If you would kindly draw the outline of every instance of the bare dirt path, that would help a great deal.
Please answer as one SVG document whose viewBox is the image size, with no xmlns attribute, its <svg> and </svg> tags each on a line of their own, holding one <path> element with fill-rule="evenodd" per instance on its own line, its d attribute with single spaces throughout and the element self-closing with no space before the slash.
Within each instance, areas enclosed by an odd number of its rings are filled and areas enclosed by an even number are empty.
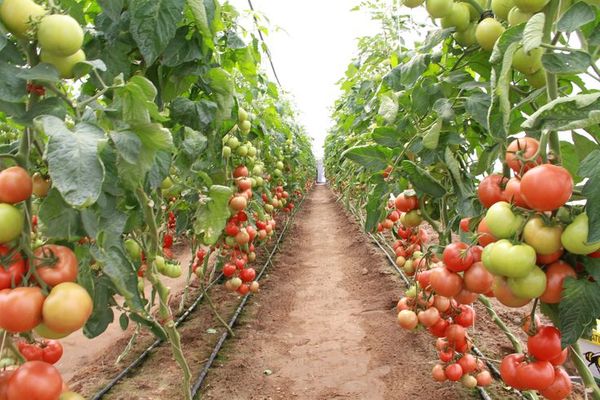
<svg viewBox="0 0 600 400">
<path fill-rule="evenodd" d="M 256 297 L 234 339 L 227 346 L 221 359 L 209 375 L 203 398 L 216 399 L 424 399 L 466 399 L 472 396 L 459 388 L 433 383 L 429 375 L 435 356 L 428 336 L 403 331 L 395 324 L 395 304 L 400 296 L 402 287 L 394 278 L 382 255 L 377 252 L 336 202 L 330 190 L 324 186 L 317 186 L 306 200 L 269 277 L 265 280 L 261 294 Z"/>
</svg>

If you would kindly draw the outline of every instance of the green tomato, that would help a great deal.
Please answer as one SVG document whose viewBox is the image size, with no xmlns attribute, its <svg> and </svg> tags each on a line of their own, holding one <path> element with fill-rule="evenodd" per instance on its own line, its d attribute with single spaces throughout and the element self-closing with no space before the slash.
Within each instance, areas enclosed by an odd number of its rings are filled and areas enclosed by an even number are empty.
<svg viewBox="0 0 600 400">
<path fill-rule="evenodd" d="M 276 168 L 280 170 L 283 170 L 284 169 L 284 165 L 282 161 L 278 161 L 276 164 Z"/>
<path fill-rule="evenodd" d="M 160 256 L 156 256 L 155 260 L 154 262 L 159 273 L 164 274 L 164 272 L 166 268 L 166 263 L 164 257 Z"/>
<path fill-rule="evenodd" d="M 60 333 L 53 330 L 47 327 L 45 324 L 41 323 L 35 328 L 34 329 L 35 333 L 43 338 L 48 339 L 61 339 L 68 336 L 71 333 Z"/>
<path fill-rule="evenodd" d="M 83 50 L 79 50 L 75 53 L 73 55 L 64 57 L 60 56 L 56 56 L 53 54 L 42 50 L 40 53 L 40 60 L 44 63 L 50 64 L 56 68 L 59 73 L 60 77 L 64 79 L 69 79 L 73 78 L 73 69 L 76 64 L 81 62 L 86 61 L 86 56 Z"/>
<path fill-rule="evenodd" d="M 177 278 L 181 276 L 182 274 L 182 270 L 181 266 L 177 264 L 167 263 L 166 262 L 165 269 L 163 275 L 164 275 L 170 278 Z"/>
<path fill-rule="evenodd" d="M 509 287 L 515 296 L 522 298 L 528 298 L 530 299 L 538 297 L 542 295 L 546 289 L 547 278 L 545 272 L 539 267 L 535 266 L 525 277 L 519 278 L 509 278 L 507 281 Z"/>
<path fill-rule="evenodd" d="M 485 257 L 484 266 L 491 272 L 498 275 L 515 278 L 521 278 L 526 276 L 536 265 L 536 254 L 534 249 L 530 246 L 526 244 L 514 245 L 509 241 L 505 239 L 501 239 L 493 244 L 492 248 Z M 484 259 L 482 253 L 482 260 Z"/>
<path fill-rule="evenodd" d="M 477 26 L 475 36 L 476 34 L 476 39 L 481 48 L 488 51 L 492 50 L 496 42 L 505 30 L 505 29 L 500 22 L 492 18 L 486 18 L 480 22 Z"/>
<path fill-rule="evenodd" d="M 583 255 L 592 253 L 600 249 L 600 241 L 592 243 L 588 243 L 589 221 L 586 213 L 582 213 L 575 218 L 572 223 L 567 226 L 562 234 L 561 239 L 562 244 L 565 249 L 574 254 L 578 254 Z"/>
<path fill-rule="evenodd" d="M 417 295 L 417 285 L 413 285 L 404 293 L 405 297 L 411 298 L 415 298 Z"/>
<path fill-rule="evenodd" d="M 559 225 L 551 226 L 546 226 L 541 217 L 535 216 L 526 223 L 523 230 L 523 238 L 524 242 L 533 247 L 537 254 L 548 255 L 555 253 L 562 247 L 561 240 L 562 229 Z"/>
<path fill-rule="evenodd" d="M 137 261 L 141 260 L 141 248 L 137 242 L 134 239 L 128 238 L 124 243 L 125 248 L 130 257 L 135 261 Z"/>
<path fill-rule="evenodd" d="M 409 227 L 414 227 L 418 226 L 422 222 L 422 218 L 418 211 L 419 210 L 413 210 L 403 214 L 401 218 L 401 222 L 404 226 Z"/>
<path fill-rule="evenodd" d="M 160 188 L 163 190 L 167 190 L 173 187 L 174 184 L 171 178 L 170 177 L 166 177 L 161 183 L 161 184 Z"/>
<path fill-rule="evenodd" d="M 522 23 L 526 23 L 531 17 L 534 14 L 526 12 L 525 12 L 521 10 L 517 7 L 515 6 L 509 11 L 508 18 L 508 22 L 510 26 L 514 26 L 518 25 Z"/>
<path fill-rule="evenodd" d="M 239 147 L 240 143 L 238 139 L 235 137 L 231 137 L 227 140 L 227 144 L 230 148 L 235 150 L 235 149 Z"/>
<path fill-rule="evenodd" d="M 248 120 L 248 112 L 244 109 L 240 107 L 238 110 L 238 122 L 241 123 Z"/>
<path fill-rule="evenodd" d="M 255 165 L 253 169 L 252 174 L 256 176 L 261 176 L 263 173 L 263 166 L 258 164 L 256 165 Z"/>
<path fill-rule="evenodd" d="M 145 288 L 145 282 L 143 277 L 138 276 L 138 285 L 137 283 L 138 292 L 143 293 Z"/>
<path fill-rule="evenodd" d="M 423 4 L 425 0 L 402 0 L 402 4 L 407 7 L 411 8 L 415 8 Z"/>
<path fill-rule="evenodd" d="M 0 6 L 0 18 L 8 30 L 12 33 L 20 37 L 25 37 L 30 27 L 30 22 L 34 22 L 42 17 L 46 13 L 46 9 L 30 0 L 4 0 Z"/>
<path fill-rule="evenodd" d="M 540 11 L 548 4 L 549 0 L 514 0 L 515 5 L 524 12 L 533 13 Z"/>
<path fill-rule="evenodd" d="M 277 177 L 281 177 L 282 175 L 282 171 L 279 169 L 275 169 L 274 171 L 274 175 Z"/>
<path fill-rule="evenodd" d="M 259 176 L 255 178 L 256 180 L 256 185 L 254 186 L 258 187 L 262 187 L 264 183 L 264 179 L 260 176 Z"/>
<path fill-rule="evenodd" d="M 457 43 L 464 47 L 468 47 L 476 43 L 476 38 L 475 34 L 477 25 L 475 24 L 470 24 L 466 30 L 460 32 L 456 32 L 452 35 Z"/>
<path fill-rule="evenodd" d="M 39 46 L 46 52 L 50 53 L 56 56 L 66 57 L 75 54 L 82 47 L 84 36 L 83 30 L 77 21 L 69 15 L 54 14 L 43 17 L 39 25 L 37 37 Z"/>
<path fill-rule="evenodd" d="M 501 20 L 507 20 L 510 11 L 514 6 L 514 0 L 491 0 L 491 7 L 495 17 Z"/>
<path fill-rule="evenodd" d="M 452 0 L 426 0 L 426 7 L 427 11 L 432 18 L 442 18 L 450 14 L 452 10 L 454 4 Z"/>
<path fill-rule="evenodd" d="M 248 152 L 248 148 L 246 145 L 242 145 L 238 147 L 236 151 L 237 155 L 243 157 L 247 156 Z"/>
<path fill-rule="evenodd" d="M 255 157 L 257 153 L 257 149 L 254 147 L 250 145 L 250 147 L 248 147 L 248 156 L 251 157 Z"/>
<path fill-rule="evenodd" d="M 0 204 L 0 244 L 11 242 L 19 237 L 24 227 L 24 217 L 20 210 L 13 206 L 8 204 Z"/>
<path fill-rule="evenodd" d="M 264 207 L 267 212 L 271 213 L 273 211 L 274 207 L 270 204 L 265 204 Z"/>
<path fill-rule="evenodd" d="M 538 89 L 542 88 L 546 86 L 546 72 L 544 68 L 541 68 L 533 74 L 529 75 L 526 75 L 526 77 L 528 82 L 533 88 Z"/>
<path fill-rule="evenodd" d="M 453 3 L 451 12 L 447 15 L 441 19 L 441 26 L 444 28 L 448 28 L 453 27 L 459 32 L 466 30 L 469 26 L 470 20 L 470 14 L 468 6 L 464 3 Z"/>
<path fill-rule="evenodd" d="M 228 235 L 225 239 L 226 244 L 231 247 L 235 246 L 237 244 L 235 240 L 235 237 L 229 236 Z"/>
<path fill-rule="evenodd" d="M 525 52 L 521 46 L 514 54 L 512 64 L 513 68 L 522 73 L 528 75 L 530 75 L 536 72 L 542 68 L 542 64 L 541 59 L 544 53 L 544 49 L 538 48 L 532 50 L 528 53 Z"/>
<path fill-rule="evenodd" d="M 246 134 L 250 132 L 252 126 L 251 125 L 250 121 L 246 120 L 240 124 L 240 129 L 242 133 Z"/>
<path fill-rule="evenodd" d="M 494 237 L 502 239 L 513 237 L 517 232 L 523 221 L 523 217 L 519 215 L 515 215 L 512 210 L 511 205 L 506 202 L 502 201 L 494 204 L 487 211 L 485 218 L 486 223 L 490 231 Z"/>
<path fill-rule="evenodd" d="M 222 154 L 223 158 L 229 158 L 231 155 L 231 151 L 232 153 L 231 147 L 227 146 L 223 146 L 222 150 Z"/>
</svg>

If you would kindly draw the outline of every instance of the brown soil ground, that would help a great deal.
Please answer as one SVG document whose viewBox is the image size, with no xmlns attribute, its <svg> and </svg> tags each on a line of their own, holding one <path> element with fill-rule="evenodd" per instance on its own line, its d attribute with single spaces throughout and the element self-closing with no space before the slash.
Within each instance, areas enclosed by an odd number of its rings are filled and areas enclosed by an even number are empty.
<svg viewBox="0 0 600 400">
<path fill-rule="evenodd" d="M 397 327 L 395 305 L 405 288 L 380 250 L 374 246 L 351 216 L 345 213 L 327 186 L 317 186 L 306 199 L 269 273 L 261 282 L 261 293 L 251 299 L 235 329 L 236 337 L 227 341 L 208 376 L 200 397 L 208 399 L 252 400 L 299 399 L 442 399 L 446 400 L 479 398 L 477 392 L 464 389 L 461 384 L 435 383 L 429 375 L 437 358 L 434 348 L 434 338 L 426 332 L 408 332 Z M 137 344 L 121 365 L 115 365 L 115 360 L 127 343 L 132 331 L 121 333 L 118 327 L 92 344 L 76 337 L 68 351 L 75 352 L 61 369 L 70 376 L 70 387 L 89 397 L 142 351 L 153 339 L 149 333 L 142 333 Z M 125 400 L 181 399 L 181 374 L 167 346 L 161 346 L 151 355 L 150 359 L 103 398 Z M 183 347 L 193 372 L 197 375 L 223 330 L 204 303 L 181 328 Z M 511 352 L 510 342 L 491 322 L 484 309 L 476 305 L 478 316 L 472 335 L 476 343 L 487 356 L 496 360 Z M 219 285 L 210 294 L 227 321 L 240 300 Z M 495 303 L 496 311 L 516 332 L 521 314 L 529 311 L 510 309 Z M 489 389 L 492 399 L 514 399 L 509 391 L 496 383 Z"/>
</svg>

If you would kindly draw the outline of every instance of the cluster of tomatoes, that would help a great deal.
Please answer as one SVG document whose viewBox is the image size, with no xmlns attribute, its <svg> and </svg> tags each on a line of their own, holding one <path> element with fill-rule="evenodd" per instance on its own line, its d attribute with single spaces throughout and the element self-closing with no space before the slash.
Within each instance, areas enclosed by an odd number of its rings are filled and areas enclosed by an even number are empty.
<svg viewBox="0 0 600 400">
<path fill-rule="evenodd" d="M 20 167 L 11 167 L 0 172 L 0 216 L 6 228 L 0 232 L 0 313 L 1 348 L 5 349 L 1 356 L 3 369 L 0 373 L 0 400 L 20 400 L 24 398 L 56 400 L 63 392 L 67 392 L 59 372 L 52 365 L 62 357 L 62 346 L 55 339 L 62 338 L 82 328 L 91 314 L 93 306 L 92 299 L 86 290 L 76 283 L 78 272 L 78 261 L 75 254 L 69 247 L 53 244 L 42 244 L 29 254 L 17 243 L 24 229 L 29 229 L 19 205 L 30 199 L 34 191 L 34 183 L 27 171 Z M 6 346 L 6 341 L 12 341 L 17 334 L 25 334 L 32 342 L 19 342 L 17 346 Z M 34 215 L 31 226 L 38 220 Z M 35 340 L 32 331 L 41 339 Z M 68 394 L 73 398 L 77 394 Z"/>
<path fill-rule="evenodd" d="M 489 4 L 484 0 L 474 0 L 480 5 L 479 10 L 469 3 L 451 0 L 403 0 L 403 4 L 411 9 L 424 4 L 432 19 L 438 19 L 442 28 L 454 28 L 453 38 L 458 44 L 464 47 L 478 46 L 485 51 L 491 51 L 499 37 L 505 32 L 505 25 L 514 26 L 527 22 L 535 13 L 540 12 L 550 0 L 491 0 L 491 11 L 481 12 Z M 545 73 L 541 60 L 544 50 L 541 46 L 528 52 L 519 47 L 512 57 L 512 67 L 524 75 L 531 86 L 538 88 L 545 86 L 546 82 Z"/>
<path fill-rule="evenodd" d="M 378 224 L 377 229 L 378 232 L 392 229 L 398 222 L 406 228 L 413 228 L 419 226 L 423 220 L 418 210 L 419 204 L 418 199 L 414 190 L 406 190 L 397 196 L 394 200 L 389 200 L 388 207 L 390 211 L 384 220 Z"/>
<path fill-rule="evenodd" d="M 30 0 L 6 0 L 0 7 L 0 18 L 8 30 L 17 37 L 35 39 L 40 49 L 39 56 L 41 62 L 52 65 L 58 72 L 61 78 L 73 78 L 75 65 L 86 60 L 85 54 L 81 48 L 84 40 L 84 33 L 81 27 L 75 19 L 69 15 L 55 14 L 50 14 L 46 8 Z"/>
<path fill-rule="evenodd" d="M 572 390 L 572 385 L 568 374 L 562 366 L 568 356 L 568 349 L 561 349 L 561 334 L 557 328 L 547 325 L 542 326 L 537 318 L 533 319 L 536 325 L 531 324 L 532 318 L 528 315 L 522 328 L 530 335 L 527 342 L 527 354 L 516 353 L 505 356 L 500 365 L 500 373 L 505 383 L 513 388 L 521 390 L 536 390 L 544 397 L 551 400 L 561 400 L 567 398 Z"/>
<path fill-rule="evenodd" d="M 562 206 L 571 198 L 573 187 L 573 181 L 568 171 L 563 167 L 545 163 L 538 156 L 539 141 L 526 137 L 514 141 L 509 145 L 506 155 L 506 162 L 516 175 L 509 179 L 501 175 L 491 175 L 485 178 L 477 189 L 480 202 L 488 209 L 477 228 L 479 244 L 485 246 L 482 256 L 483 265 L 494 276 L 493 295 L 503 304 L 513 307 L 521 307 L 537 297 L 544 303 L 554 304 L 560 302 L 564 279 L 570 277 L 577 278 L 577 270 L 563 259 L 566 253 L 577 256 L 597 256 L 600 249 L 600 242 L 592 243 L 587 242 L 588 230 L 588 217 L 584 211 L 573 217 Z M 468 231 L 468 221 L 464 220 L 462 230 Z"/>
</svg>

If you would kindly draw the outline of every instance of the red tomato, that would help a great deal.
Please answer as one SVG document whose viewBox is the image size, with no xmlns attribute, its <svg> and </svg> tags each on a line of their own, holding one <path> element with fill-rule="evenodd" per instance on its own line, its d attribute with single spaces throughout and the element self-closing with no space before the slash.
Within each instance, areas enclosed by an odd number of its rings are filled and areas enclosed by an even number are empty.
<svg viewBox="0 0 600 400">
<path fill-rule="evenodd" d="M 57 400 L 62 392 L 63 385 L 63 381 L 60 374 L 56 368 L 49 364 L 42 361 L 29 361 L 20 366 L 14 373 L 8 381 L 7 394 L 7 400 Z"/>
<path fill-rule="evenodd" d="M 464 284 L 461 276 L 451 271 L 444 267 L 436 268 L 431 270 L 430 279 L 430 285 L 437 294 L 447 297 L 452 297 L 460 293 Z"/>
<path fill-rule="evenodd" d="M 7 396 L 8 382 L 14 371 L 10 370 L 0 370 L 0 400 L 7 400 Z"/>
<path fill-rule="evenodd" d="M 408 212 L 418 208 L 418 200 L 417 196 L 408 196 L 404 194 L 406 193 L 401 193 L 396 197 L 395 202 L 395 207 L 399 210 L 404 212 Z"/>
<path fill-rule="evenodd" d="M 562 255 L 563 255 L 564 251 L 563 249 L 559 249 L 557 252 L 547 255 L 543 255 L 537 254 L 536 257 L 536 263 L 539 265 L 546 265 L 551 264 L 559 260 Z"/>
<path fill-rule="evenodd" d="M 568 356 L 568 347 L 564 349 L 563 349 L 560 354 L 556 357 L 550 360 L 549 360 L 551 364 L 555 366 L 559 366 L 563 364 L 566 360 Z"/>
<path fill-rule="evenodd" d="M 465 328 L 461 325 L 455 323 L 451 324 L 446 328 L 445 335 L 450 344 L 464 343 L 466 336 L 466 332 Z"/>
<path fill-rule="evenodd" d="M 233 173 L 234 178 L 247 177 L 249 173 L 248 168 L 245 166 L 239 165 L 241 166 L 236 167 Z"/>
<path fill-rule="evenodd" d="M 15 166 L 6 169 L 0 172 L 0 203 L 15 204 L 26 200 L 31 197 L 33 190 L 33 182 L 27 171 L 21 167 Z"/>
<path fill-rule="evenodd" d="M 41 361 L 43 358 L 43 350 L 39 346 L 34 343 L 28 343 L 24 341 L 18 342 L 18 349 L 22 356 L 28 361 Z"/>
<path fill-rule="evenodd" d="M 517 371 L 518 367 L 525 359 L 524 354 L 515 353 L 506 356 L 503 358 L 499 368 L 502 379 L 507 385 L 512 387 L 516 389 L 525 389 L 519 386 L 519 381 L 517 378 Z"/>
<path fill-rule="evenodd" d="M 434 380 L 438 382 L 442 382 L 446 380 L 446 376 L 444 371 L 444 367 L 440 364 L 437 364 L 433 367 L 432 372 L 432 376 Z"/>
<path fill-rule="evenodd" d="M 540 394 L 545 398 L 549 400 L 562 400 L 568 397 L 571 393 L 572 389 L 572 385 L 571 381 L 567 372 L 562 368 L 556 367 L 554 373 L 554 380 L 551 385 L 544 389 L 540 390 Z"/>
<path fill-rule="evenodd" d="M 439 360 L 445 363 L 450 362 L 453 358 L 455 353 L 453 349 L 449 347 L 445 349 L 441 350 L 438 352 L 438 356 Z"/>
<path fill-rule="evenodd" d="M 528 363 L 522 363 L 517 366 L 516 378 L 517 384 L 521 388 L 537 390 L 543 390 L 549 387 L 554 382 L 555 374 L 553 365 L 547 361 L 536 361 Z"/>
<path fill-rule="evenodd" d="M 489 371 L 485 370 L 483 371 L 482 371 L 476 375 L 477 385 L 483 387 L 487 386 L 491 384 L 493 379 Z"/>
<path fill-rule="evenodd" d="M 440 314 L 438 309 L 434 307 L 430 307 L 426 310 L 418 312 L 418 320 L 423 326 L 428 327 L 435 325 L 440 319 Z"/>
<path fill-rule="evenodd" d="M 59 341 L 55 340 L 47 340 L 42 343 L 43 349 L 43 361 L 44 361 L 50 364 L 54 364 L 60 360 L 63 354 L 63 347 Z"/>
<path fill-rule="evenodd" d="M 479 245 L 483 246 L 484 247 L 493 242 L 497 241 L 497 238 L 496 238 L 492 235 L 490 230 L 485 221 L 485 219 L 482 219 L 479 224 L 477 230 L 478 236 L 479 234 L 478 241 Z"/>
<path fill-rule="evenodd" d="M 167 234 L 164 235 L 163 240 L 163 248 L 171 248 L 173 244 L 173 237 L 172 235 L 167 233 Z"/>
<path fill-rule="evenodd" d="M 473 263 L 481 261 L 482 251 L 483 253 L 483 247 L 478 245 L 474 245 L 469 248 L 469 252 L 470 252 L 473 258 Z"/>
<path fill-rule="evenodd" d="M 447 320 L 441 318 L 437 323 L 432 326 L 428 328 L 429 332 L 436 337 L 440 338 L 446 336 L 446 333 L 445 335 L 447 329 L 450 324 Z"/>
<path fill-rule="evenodd" d="M 564 205 L 570 199 L 573 189 L 573 180 L 570 174 L 565 168 L 549 164 L 543 164 L 531 169 L 525 174 L 521 180 L 521 195 L 530 208 L 539 211 L 552 211 Z"/>
<path fill-rule="evenodd" d="M 231 277 L 235 274 L 236 268 L 236 266 L 232 264 L 228 263 L 223 266 L 223 275 L 226 277 Z"/>
<path fill-rule="evenodd" d="M 478 196 L 480 201 L 484 207 L 488 208 L 497 202 L 504 200 L 502 192 L 503 192 L 503 187 L 507 180 L 504 176 L 498 174 L 486 176 L 478 187 Z"/>
<path fill-rule="evenodd" d="M 252 268 L 248 268 L 243 270 L 240 272 L 240 278 L 241 278 L 243 282 L 251 282 L 255 279 L 256 275 L 256 273 L 254 269 Z"/>
<path fill-rule="evenodd" d="M 542 159 L 540 155 L 534 160 L 524 163 L 518 159 L 519 157 L 525 159 L 531 159 L 538 152 L 540 141 L 530 137 L 524 137 L 512 141 L 507 148 L 505 159 L 508 166 L 517 174 L 521 175 L 537 165 L 542 164 Z"/>
<path fill-rule="evenodd" d="M 470 232 L 469 227 L 470 219 L 472 219 L 468 217 L 466 218 L 461 218 L 459 226 L 461 231 L 462 230 L 464 232 Z"/>
<path fill-rule="evenodd" d="M 20 254 L 16 252 L 10 257 L 6 257 L 12 252 L 5 246 L 0 245 L 0 290 L 7 289 L 18 286 L 21 282 L 25 271 L 25 263 Z"/>
<path fill-rule="evenodd" d="M 0 291 L 0 310 L 3 310 L 0 314 L 0 328 L 4 329 L 10 332 L 18 333 L 30 331 L 42 322 L 42 309 L 45 298 L 39 287 L 19 287 L 14 289 L 7 289 Z"/>
<path fill-rule="evenodd" d="M 461 366 L 464 373 L 470 373 L 476 370 L 477 368 L 477 363 L 475 357 L 472 355 L 467 353 L 462 356 L 458 361 L 458 362 Z"/>
<path fill-rule="evenodd" d="M 449 365 L 445 368 L 445 374 L 449 381 L 458 381 L 463 376 L 463 372 L 462 367 L 458 364 L 454 363 Z"/>
<path fill-rule="evenodd" d="M 561 344 L 561 335 L 559 330 L 553 326 L 539 326 L 536 334 L 528 337 L 527 346 L 529 354 L 534 356 L 538 360 L 548 361 L 556 358 L 560 356 L 562 351 Z"/>
<path fill-rule="evenodd" d="M 470 291 L 464 288 L 458 293 L 458 294 L 454 296 L 454 298 L 459 304 L 464 305 L 472 304 L 473 302 L 477 300 L 478 294 Z"/>
<path fill-rule="evenodd" d="M 494 280 L 494 276 L 485 268 L 481 262 L 476 262 L 464 273 L 463 280 L 465 288 L 472 292 L 477 293 L 484 294 L 491 290 Z"/>
<path fill-rule="evenodd" d="M 566 277 L 571 277 L 576 278 L 577 275 L 574 269 L 568 264 L 562 261 L 558 261 L 550 265 L 546 268 L 546 289 L 540 298 L 540 301 L 551 304 L 556 304 L 560 302 L 564 281 Z"/>
<path fill-rule="evenodd" d="M 527 204 L 521 194 L 521 182 L 518 178 L 514 177 L 507 182 L 503 195 L 505 201 L 513 204 L 519 207 L 525 208 L 529 208 Z"/>
<path fill-rule="evenodd" d="M 73 251 L 68 247 L 57 245 L 45 245 L 35 250 L 34 255 L 36 258 L 34 264 L 41 279 L 49 286 L 55 286 L 64 282 L 76 282 L 78 271 L 78 261 Z"/>
<path fill-rule="evenodd" d="M 461 304 L 459 307 L 459 314 L 454 317 L 454 322 L 466 328 L 473 326 L 475 319 L 475 311 L 472 306 Z"/>
<path fill-rule="evenodd" d="M 450 244 L 446 246 L 443 252 L 443 260 L 446 266 L 450 271 L 457 272 L 461 272 L 466 270 L 472 265 L 473 261 L 473 256 L 469 250 L 469 246 L 465 243 L 461 242 L 456 242 Z"/>
</svg>

